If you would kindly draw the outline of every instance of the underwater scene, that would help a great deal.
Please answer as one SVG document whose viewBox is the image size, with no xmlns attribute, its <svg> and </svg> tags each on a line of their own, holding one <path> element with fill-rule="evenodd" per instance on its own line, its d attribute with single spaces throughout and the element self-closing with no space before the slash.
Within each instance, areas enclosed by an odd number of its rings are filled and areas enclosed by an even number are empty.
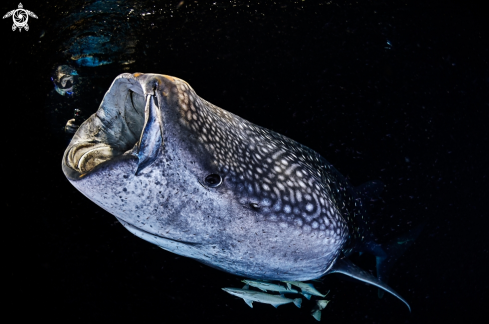
<svg viewBox="0 0 489 324">
<path fill-rule="evenodd" d="M 283 0 L 223 1 L 113 0 L 22 2 L 2 1 L 3 78 L 4 183 L 6 317 L 22 321 L 81 322 L 125 322 L 312 323 L 482 323 L 489 290 L 487 228 L 489 221 L 485 194 L 489 187 L 489 37 L 488 10 L 476 1 L 339 1 Z"/>
</svg>

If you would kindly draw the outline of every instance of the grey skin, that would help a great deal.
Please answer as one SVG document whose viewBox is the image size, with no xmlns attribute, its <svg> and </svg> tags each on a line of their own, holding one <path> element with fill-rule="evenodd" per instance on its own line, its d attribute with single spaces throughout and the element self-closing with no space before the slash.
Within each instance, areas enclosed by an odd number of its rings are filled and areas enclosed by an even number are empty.
<svg viewBox="0 0 489 324">
<path fill-rule="evenodd" d="M 347 261 L 348 254 L 365 239 L 368 226 L 361 224 L 359 203 L 352 188 L 333 166 L 316 152 L 286 137 L 251 123 L 200 98 L 186 82 L 174 77 L 159 74 L 125 73 L 115 79 L 97 111 L 80 126 L 64 154 L 62 168 L 69 181 L 88 198 L 113 215 L 133 234 L 171 252 L 195 259 L 205 264 L 245 278 L 278 281 L 304 281 L 319 278 L 329 273 L 338 272 L 377 286 L 404 300 L 385 284 Z"/>
</svg>

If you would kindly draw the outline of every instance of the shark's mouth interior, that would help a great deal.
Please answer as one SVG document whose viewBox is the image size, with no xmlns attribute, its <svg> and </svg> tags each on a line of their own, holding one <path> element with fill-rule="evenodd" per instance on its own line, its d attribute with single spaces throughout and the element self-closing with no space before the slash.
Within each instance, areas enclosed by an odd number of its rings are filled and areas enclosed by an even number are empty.
<svg viewBox="0 0 489 324">
<path fill-rule="evenodd" d="M 77 131 L 65 152 L 63 163 L 79 175 L 87 174 L 98 165 L 114 158 L 132 149 L 139 140 L 142 132 L 145 120 L 145 97 L 141 86 L 135 78 L 122 77 L 115 80 L 104 98 L 98 110 L 83 123 Z"/>
</svg>

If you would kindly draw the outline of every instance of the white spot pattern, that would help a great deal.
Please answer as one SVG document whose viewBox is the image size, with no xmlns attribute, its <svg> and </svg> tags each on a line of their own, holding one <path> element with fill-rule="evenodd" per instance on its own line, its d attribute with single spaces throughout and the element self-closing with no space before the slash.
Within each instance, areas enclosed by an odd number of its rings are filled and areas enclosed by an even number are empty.
<svg viewBox="0 0 489 324">
<path fill-rule="evenodd" d="M 234 193 L 237 201 L 244 205 L 254 202 L 260 207 L 255 210 L 264 221 L 280 221 L 280 227 L 294 226 L 300 228 L 305 233 L 321 231 L 331 239 L 337 239 L 348 234 L 348 229 L 345 221 L 340 213 L 341 209 L 335 200 L 330 198 L 334 193 L 329 184 L 328 173 L 329 164 L 314 151 L 286 137 L 253 124 L 208 102 L 196 95 L 192 88 L 182 80 L 175 79 L 178 89 L 178 98 L 182 114 L 187 126 L 195 132 L 199 141 L 209 153 L 221 172 L 225 183 Z"/>
</svg>

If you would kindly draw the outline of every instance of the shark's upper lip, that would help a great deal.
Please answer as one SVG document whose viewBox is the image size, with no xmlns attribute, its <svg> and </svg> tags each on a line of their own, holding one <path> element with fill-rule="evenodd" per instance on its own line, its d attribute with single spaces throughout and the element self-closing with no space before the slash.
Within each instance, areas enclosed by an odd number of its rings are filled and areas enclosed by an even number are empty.
<svg viewBox="0 0 489 324">
<path fill-rule="evenodd" d="M 139 234 L 141 235 L 136 235 L 140 237 L 144 235 L 149 235 L 154 237 L 158 239 L 162 239 L 175 242 L 194 246 L 202 244 L 203 243 L 192 242 L 179 240 L 162 236 L 142 229 L 126 221 L 121 219 L 118 217 L 116 217 L 122 225 L 135 234 Z"/>
</svg>

